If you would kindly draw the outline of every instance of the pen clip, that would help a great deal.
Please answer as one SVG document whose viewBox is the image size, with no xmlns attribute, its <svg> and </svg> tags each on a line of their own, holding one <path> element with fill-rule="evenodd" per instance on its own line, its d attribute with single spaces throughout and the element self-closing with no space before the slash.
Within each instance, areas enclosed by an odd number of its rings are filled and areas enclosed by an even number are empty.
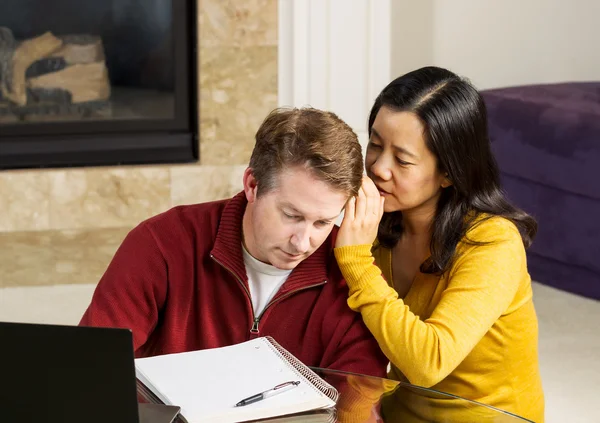
<svg viewBox="0 0 600 423">
<path fill-rule="evenodd" d="M 287 381 L 289 382 L 285 382 L 278 385 L 271 389 L 273 390 L 277 390 L 291 385 L 295 385 L 296 386 L 300 384 L 300 382 L 298 381 Z"/>
</svg>

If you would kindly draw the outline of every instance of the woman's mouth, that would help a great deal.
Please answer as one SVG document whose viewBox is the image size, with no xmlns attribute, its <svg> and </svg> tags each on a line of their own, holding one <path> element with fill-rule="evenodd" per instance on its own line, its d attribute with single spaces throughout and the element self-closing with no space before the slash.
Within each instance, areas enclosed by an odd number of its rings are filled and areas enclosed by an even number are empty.
<svg viewBox="0 0 600 423">
<path fill-rule="evenodd" d="M 390 195 L 387 191 L 382 190 L 381 188 L 377 187 L 378 190 L 381 196 L 385 196 Z"/>
</svg>

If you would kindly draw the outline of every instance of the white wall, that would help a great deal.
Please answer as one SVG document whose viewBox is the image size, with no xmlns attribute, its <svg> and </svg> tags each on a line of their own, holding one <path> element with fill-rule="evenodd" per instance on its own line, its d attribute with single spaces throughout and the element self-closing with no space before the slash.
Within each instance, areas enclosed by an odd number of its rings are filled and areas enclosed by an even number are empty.
<svg viewBox="0 0 600 423">
<path fill-rule="evenodd" d="M 391 9 L 390 13 L 391 25 L 391 45 L 390 58 L 392 79 L 417 68 L 428 65 L 432 65 L 434 60 L 433 49 L 434 24 L 433 19 L 434 7 L 433 0 L 391 0 Z"/>
<path fill-rule="evenodd" d="M 375 98 L 390 79 L 390 0 L 279 0 L 279 105 L 300 107 L 307 105 L 331 111 L 337 114 L 355 130 L 364 149 L 367 137 L 367 124 L 368 114 Z"/>
<path fill-rule="evenodd" d="M 422 0 L 418 2 L 410 0 L 392 0 L 392 75 L 397 76 L 411 69 L 430 64 L 446 67 L 471 79 L 479 89 L 534 83 L 595 80 L 600 79 L 600 27 L 597 22 L 600 17 L 600 0 L 512 0 L 492 1 L 470 0 Z"/>
<path fill-rule="evenodd" d="M 600 0 L 451 0 L 279 0 L 279 104 L 293 106 L 311 105 L 336 112 L 357 132 L 362 143 L 366 141 L 368 113 L 375 97 L 384 86 L 395 77 L 422 66 L 435 65 L 446 67 L 470 79 L 481 89 L 535 83 L 600 80 L 600 26 L 596 23 L 600 16 Z"/>
</svg>

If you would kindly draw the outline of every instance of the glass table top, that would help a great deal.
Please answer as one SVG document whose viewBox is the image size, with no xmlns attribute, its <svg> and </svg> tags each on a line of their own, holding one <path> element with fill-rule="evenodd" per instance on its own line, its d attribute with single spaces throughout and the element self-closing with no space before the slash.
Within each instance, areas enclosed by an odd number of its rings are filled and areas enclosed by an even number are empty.
<svg viewBox="0 0 600 423">
<path fill-rule="evenodd" d="M 340 394 L 336 407 L 338 422 L 367 423 L 383 422 L 388 423 L 465 423 L 469 422 L 500 423 L 527 422 L 531 421 L 516 415 L 476 402 L 438 391 L 392 380 L 324 369 L 312 368 L 318 375 L 337 389 Z"/>
</svg>

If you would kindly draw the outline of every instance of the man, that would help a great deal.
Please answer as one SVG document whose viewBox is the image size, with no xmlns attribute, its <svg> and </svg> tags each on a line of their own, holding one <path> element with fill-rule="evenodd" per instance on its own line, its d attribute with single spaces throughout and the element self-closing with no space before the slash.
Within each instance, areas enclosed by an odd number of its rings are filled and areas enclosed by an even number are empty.
<svg viewBox="0 0 600 423">
<path fill-rule="evenodd" d="M 177 207 L 143 222 L 129 233 L 104 274 L 80 325 L 123 327 L 132 329 L 136 356 L 140 357 L 226 346 L 261 336 L 270 336 L 307 365 L 381 376 L 385 374 L 386 360 L 358 314 L 347 307 L 347 289 L 334 258 L 334 223 L 349 198 L 357 194 L 361 184 L 363 164 L 360 145 L 354 132 L 333 113 L 308 108 L 272 111 L 256 133 L 256 144 L 243 178 L 243 192 L 227 200 Z"/>
</svg>

